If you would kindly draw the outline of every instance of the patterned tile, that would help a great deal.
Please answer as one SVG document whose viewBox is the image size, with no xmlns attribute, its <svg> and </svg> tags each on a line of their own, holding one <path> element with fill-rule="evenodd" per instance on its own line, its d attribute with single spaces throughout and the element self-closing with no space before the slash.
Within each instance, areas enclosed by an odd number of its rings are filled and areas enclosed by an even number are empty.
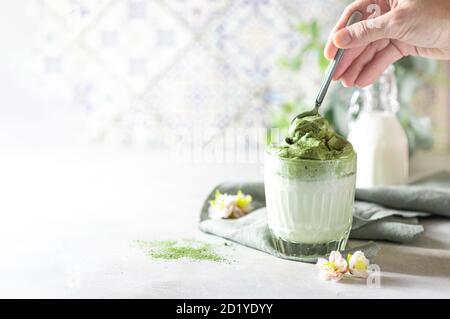
<svg viewBox="0 0 450 319">
<path fill-rule="evenodd" d="M 97 63 L 88 53 L 77 52 L 66 57 L 66 65 L 62 79 L 63 84 L 60 88 L 56 87 L 54 89 L 71 88 L 67 94 L 71 94 L 73 103 L 72 107 L 85 112 L 86 116 L 86 128 L 93 141 L 110 144 L 129 145 L 133 144 L 146 145 L 156 142 L 150 138 L 156 135 L 149 133 L 153 130 L 161 129 L 152 114 L 144 111 L 141 100 L 133 94 L 122 82 L 120 78 L 114 78 L 102 65 Z"/>
<path fill-rule="evenodd" d="M 293 31 L 293 25 L 290 18 L 276 1 L 262 0 L 235 1 L 233 8 L 221 19 L 214 22 L 205 40 L 214 47 L 216 51 L 236 69 L 240 77 L 250 82 L 254 85 L 263 85 L 269 81 L 273 69 L 277 67 L 279 59 L 288 52 L 296 49 L 299 44 L 299 39 Z"/>
<path fill-rule="evenodd" d="M 165 129 L 205 127 L 206 137 L 210 139 L 226 127 L 260 127 L 269 125 L 269 114 L 284 101 L 300 95 L 311 100 L 321 76 L 312 63 L 304 74 L 293 73 L 278 66 L 280 58 L 295 54 L 304 41 L 294 30 L 297 23 L 314 15 L 320 16 L 323 6 L 317 1 L 293 0 L 142 0 L 33 0 L 27 8 L 27 17 L 35 22 L 29 56 L 34 71 L 40 78 L 38 82 L 70 102 L 70 107 L 86 114 L 87 128 L 94 140 L 118 144 L 160 145 L 162 141 L 157 138 Z M 325 0 L 327 6 L 335 2 Z M 310 62 L 315 57 L 304 57 Z"/>
<path fill-rule="evenodd" d="M 245 104 L 246 109 L 237 116 L 235 121 L 232 126 L 238 128 L 265 128 L 270 126 L 269 113 L 269 107 L 266 101 L 256 96 Z"/>
<path fill-rule="evenodd" d="M 65 37 L 69 39 L 79 35 L 80 33 L 91 25 L 96 23 L 96 19 L 100 17 L 102 13 L 108 9 L 112 5 L 115 0 L 98 0 L 94 1 L 88 0 L 37 0 L 38 4 L 46 8 L 48 13 L 52 15 L 66 28 Z"/>
<path fill-rule="evenodd" d="M 69 32 L 68 28 L 44 6 L 37 2 L 32 2 L 25 11 L 23 16 L 29 20 L 29 49 L 25 51 L 21 52 L 25 63 L 29 63 L 31 69 L 37 76 L 42 77 L 51 74 L 56 74 L 62 71 L 64 63 L 64 56 L 67 50 L 72 44 L 72 40 L 65 35 Z"/>
<path fill-rule="evenodd" d="M 320 19 L 320 23 L 325 28 L 330 28 L 335 24 L 336 20 L 340 15 L 345 7 L 346 3 L 348 3 L 351 1 L 343 0 L 323 0 L 319 1 L 303 0 L 277 0 L 280 5 L 290 14 L 296 17 L 298 21 L 307 18 L 315 17 Z"/>
<path fill-rule="evenodd" d="M 161 139 L 161 135 L 167 127 L 161 126 L 161 123 L 156 120 L 152 114 L 147 112 L 143 106 L 141 101 L 136 100 L 126 106 L 119 109 L 111 109 L 105 104 L 98 105 L 93 111 L 88 118 L 88 129 L 94 141 L 109 144 L 115 145 L 160 146 L 164 146 Z"/>
<path fill-rule="evenodd" d="M 160 0 L 163 4 L 181 20 L 187 26 L 195 32 L 201 33 L 207 25 L 213 20 L 221 16 L 227 11 L 234 0 Z"/>
<path fill-rule="evenodd" d="M 159 114 L 159 118 L 170 127 L 177 128 L 211 127 L 222 128 L 229 126 L 240 112 L 246 111 L 246 104 L 250 97 L 250 93 L 247 88 L 240 84 L 229 65 L 212 57 L 199 43 L 191 48 L 184 56 L 148 93 L 145 98 L 148 112 Z"/>
<path fill-rule="evenodd" d="M 96 54 L 104 63 L 110 71 L 123 79 L 135 93 L 143 93 L 149 83 L 161 74 L 169 67 L 184 48 L 189 44 L 192 39 L 190 32 L 184 29 L 176 19 L 155 1 L 131 0 L 117 2 L 110 9 L 86 35 L 85 42 L 86 46 Z"/>
<path fill-rule="evenodd" d="M 137 20 L 141 19 L 143 20 L 147 18 L 148 7 L 146 6 L 148 5 L 147 1 L 143 0 L 129 0 L 127 6 L 128 4 L 128 16 L 130 20 Z"/>
<path fill-rule="evenodd" d="M 105 48 L 114 48 L 118 46 L 118 31 L 116 30 L 102 30 L 100 36 L 101 46 Z"/>
</svg>

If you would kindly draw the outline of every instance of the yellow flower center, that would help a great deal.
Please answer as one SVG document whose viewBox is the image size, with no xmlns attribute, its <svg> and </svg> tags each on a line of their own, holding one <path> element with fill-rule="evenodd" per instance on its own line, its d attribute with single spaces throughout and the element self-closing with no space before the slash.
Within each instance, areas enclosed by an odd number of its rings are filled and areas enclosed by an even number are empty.
<svg viewBox="0 0 450 319">
<path fill-rule="evenodd" d="M 366 270 L 367 268 L 367 266 L 365 262 L 361 260 L 359 260 L 354 264 L 354 268 L 360 270 Z"/>
<path fill-rule="evenodd" d="M 334 262 L 328 261 L 330 262 L 328 262 L 324 265 L 329 268 L 331 271 L 336 272 L 340 272 L 340 269 L 336 263 Z"/>
</svg>

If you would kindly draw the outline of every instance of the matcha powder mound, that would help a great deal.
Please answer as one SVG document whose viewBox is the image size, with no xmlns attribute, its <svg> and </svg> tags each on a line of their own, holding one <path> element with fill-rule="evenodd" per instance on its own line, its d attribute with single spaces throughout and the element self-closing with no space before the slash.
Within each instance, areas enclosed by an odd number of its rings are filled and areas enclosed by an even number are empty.
<svg viewBox="0 0 450 319">
<path fill-rule="evenodd" d="M 211 245 L 209 244 L 193 240 L 183 240 L 179 241 L 175 240 L 153 241 L 145 241 L 139 240 L 135 242 L 139 247 L 145 251 L 148 256 L 154 259 L 171 260 L 175 260 L 183 258 L 199 261 L 212 261 L 217 262 L 224 261 L 224 258 L 215 253 Z"/>
</svg>

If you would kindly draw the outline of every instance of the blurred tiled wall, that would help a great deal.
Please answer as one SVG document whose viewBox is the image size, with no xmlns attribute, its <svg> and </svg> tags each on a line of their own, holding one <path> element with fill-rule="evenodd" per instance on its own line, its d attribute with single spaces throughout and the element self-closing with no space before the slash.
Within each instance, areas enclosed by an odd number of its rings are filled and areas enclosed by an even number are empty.
<svg viewBox="0 0 450 319">
<path fill-rule="evenodd" d="M 90 139 L 122 144 L 162 145 L 159 132 L 176 127 L 262 127 L 267 125 L 270 112 L 282 100 L 301 92 L 308 95 L 317 84 L 320 73 L 313 70 L 307 75 L 296 75 L 280 67 L 279 60 L 296 52 L 303 41 L 294 30 L 299 22 L 318 16 L 326 26 L 331 26 L 343 8 L 343 1 L 279 0 L 29 0 L 24 18 L 33 20 L 31 52 L 32 68 L 39 83 L 46 92 L 63 95 L 73 109 L 85 115 Z"/>
</svg>

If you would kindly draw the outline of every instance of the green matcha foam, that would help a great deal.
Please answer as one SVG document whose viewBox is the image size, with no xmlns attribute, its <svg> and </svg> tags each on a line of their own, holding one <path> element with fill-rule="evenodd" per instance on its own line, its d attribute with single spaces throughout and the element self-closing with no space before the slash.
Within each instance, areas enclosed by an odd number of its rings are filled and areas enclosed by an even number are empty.
<svg viewBox="0 0 450 319">
<path fill-rule="evenodd" d="M 351 144 L 346 140 L 334 132 L 327 120 L 319 115 L 315 115 L 293 120 L 289 129 L 288 134 L 283 143 L 279 144 L 273 144 L 269 146 L 267 152 L 269 156 L 266 159 L 267 163 L 277 175 L 292 178 L 300 177 L 305 180 L 321 178 L 325 179 L 334 176 L 337 178 L 354 174 L 356 170 L 356 154 Z"/>
<path fill-rule="evenodd" d="M 355 154 L 352 145 L 342 137 L 335 133 L 326 119 L 319 115 L 315 115 L 302 118 L 295 119 L 289 128 L 288 135 L 283 143 L 279 145 L 271 145 L 268 150 L 270 154 L 277 155 L 282 158 L 291 159 L 324 160 L 331 160 L 347 158 L 352 158 Z"/>
</svg>

